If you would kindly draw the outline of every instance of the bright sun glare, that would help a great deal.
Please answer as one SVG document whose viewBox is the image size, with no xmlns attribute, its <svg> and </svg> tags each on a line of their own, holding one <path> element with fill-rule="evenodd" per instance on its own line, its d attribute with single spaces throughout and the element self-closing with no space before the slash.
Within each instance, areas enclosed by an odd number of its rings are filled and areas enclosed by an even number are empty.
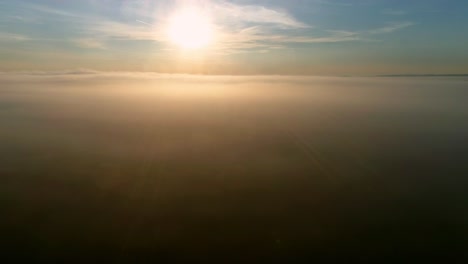
<svg viewBox="0 0 468 264">
<path fill-rule="evenodd" d="M 208 16 L 199 10 L 192 8 L 187 8 L 175 13 L 169 21 L 168 34 L 171 41 L 183 49 L 191 50 L 203 48 L 207 46 L 213 42 L 214 34 L 213 26 Z"/>
</svg>

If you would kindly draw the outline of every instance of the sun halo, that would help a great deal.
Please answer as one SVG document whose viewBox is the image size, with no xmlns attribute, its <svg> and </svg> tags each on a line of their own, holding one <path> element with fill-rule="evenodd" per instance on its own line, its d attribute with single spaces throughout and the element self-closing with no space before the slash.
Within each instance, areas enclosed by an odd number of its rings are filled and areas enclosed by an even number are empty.
<svg viewBox="0 0 468 264">
<path fill-rule="evenodd" d="M 204 48 L 213 43 L 214 39 L 214 27 L 208 15 L 201 11 L 194 8 L 185 8 L 174 13 L 169 21 L 169 25 L 167 30 L 170 41 L 184 50 L 194 50 Z"/>
</svg>

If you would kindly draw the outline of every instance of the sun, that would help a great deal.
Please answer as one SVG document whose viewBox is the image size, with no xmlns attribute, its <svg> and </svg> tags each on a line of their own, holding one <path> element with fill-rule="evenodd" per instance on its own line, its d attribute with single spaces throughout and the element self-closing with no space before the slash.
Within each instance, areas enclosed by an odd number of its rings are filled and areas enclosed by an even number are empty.
<svg viewBox="0 0 468 264">
<path fill-rule="evenodd" d="M 168 32 L 168 36 L 171 42 L 183 49 L 188 50 L 200 49 L 209 46 L 214 40 L 214 27 L 208 15 L 201 11 L 194 8 L 186 8 L 175 13 L 169 20 Z"/>
</svg>

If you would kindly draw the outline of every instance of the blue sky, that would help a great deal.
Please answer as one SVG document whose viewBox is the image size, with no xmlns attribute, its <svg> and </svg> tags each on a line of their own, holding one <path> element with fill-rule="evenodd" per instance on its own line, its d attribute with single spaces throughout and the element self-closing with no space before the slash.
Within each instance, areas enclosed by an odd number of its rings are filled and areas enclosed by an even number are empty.
<svg viewBox="0 0 468 264">
<path fill-rule="evenodd" d="M 456 0 L 349 0 L 256 0 L 219 1 L 215 0 L 183 1 L 153 0 L 90 0 L 76 1 L 54 0 L 0 0 L 0 71 L 84 69 L 119 71 L 147 71 L 215 74 L 313 74 L 323 75 L 348 74 L 352 75 L 444 73 L 468 73 L 468 1 Z M 185 5 L 194 4 L 208 13 L 216 28 L 216 41 L 208 48 L 200 51 L 182 52 L 169 41 L 165 33 L 166 23 L 172 14 Z"/>
</svg>

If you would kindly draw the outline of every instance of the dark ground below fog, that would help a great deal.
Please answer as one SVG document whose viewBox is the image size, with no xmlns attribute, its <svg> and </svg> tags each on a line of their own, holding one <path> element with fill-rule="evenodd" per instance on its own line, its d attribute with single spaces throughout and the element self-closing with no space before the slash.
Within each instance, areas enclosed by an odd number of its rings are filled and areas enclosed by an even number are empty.
<svg viewBox="0 0 468 264">
<path fill-rule="evenodd" d="M 275 79 L 255 77 L 157 77 L 137 78 L 126 76 L 2 76 L 0 84 L 0 252 L 7 264 L 27 260 L 31 263 L 79 263 L 153 262 L 228 263 L 251 262 L 259 263 L 336 262 L 348 263 L 352 260 L 401 263 L 428 260 L 449 263 L 465 263 L 468 259 L 468 84 L 463 78 L 281 78 Z"/>
</svg>

